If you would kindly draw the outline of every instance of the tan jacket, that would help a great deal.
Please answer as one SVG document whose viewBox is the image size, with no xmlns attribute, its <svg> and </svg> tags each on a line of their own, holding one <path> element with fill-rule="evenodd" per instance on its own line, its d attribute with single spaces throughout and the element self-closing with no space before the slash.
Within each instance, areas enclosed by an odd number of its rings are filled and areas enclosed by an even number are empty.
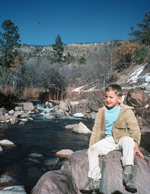
<svg viewBox="0 0 150 194">
<path fill-rule="evenodd" d="M 141 135 L 139 127 L 135 116 L 132 110 L 132 109 L 133 108 L 123 104 L 122 103 L 121 108 L 119 115 L 112 128 L 112 132 L 115 143 L 118 143 L 120 139 L 124 136 L 129 136 L 133 138 L 133 140 L 140 144 Z M 98 112 L 96 117 L 94 126 L 92 132 L 91 136 L 90 141 L 89 147 L 105 137 L 105 112 L 106 108 L 104 107 L 98 111 Z"/>
</svg>

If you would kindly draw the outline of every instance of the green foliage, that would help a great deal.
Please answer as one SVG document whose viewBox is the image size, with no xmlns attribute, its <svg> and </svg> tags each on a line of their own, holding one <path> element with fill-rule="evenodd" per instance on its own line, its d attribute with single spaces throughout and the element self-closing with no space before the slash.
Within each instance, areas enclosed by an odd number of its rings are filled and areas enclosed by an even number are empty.
<svg viewBox="0 0 150 194">
<path fill-rule="evenodd" d="M 135 62 L 139 64 L 142 63 L 147 56 L 150 51 L 148 47 L 144 45 L 145 46 L 143 46 L 140 48 L 136 48 L 136 50 L 134 54 L 133 61 L 137 61 Z"/>
<path fill-rule="evenodd" d="M 5 70 L 3 66 L 0 66 L 0 84 L 1 86 L 8 85 L 9 84 L 10 76 L 9 77 L 10 73 L 10 70 L 8 69 Z"/>
<path fill-rule="evenodd" d="M 75 57 L 73 56 L 68 52 L 66 58 L 67 64 L 68 64 L 75 60 Z"/>
<path fill-rule="evenodd" d="M 86 64 L 86 60 L 82 55 L 79 60 L 79 63 L 82 64 Z"/>
<path fill-rule="evenodd" d="M 3 60 L 2 58 L 3 63 L 1 65 L 5 66 L 5 68 L 9 68 L 12 66 L 10 65 L 14 63 L 14 58 L 16 57 L 17 53 L 17 51 L 13 49 L 18 45 L 18 43 L 20 36 L 18 32 L 19 31 L 18 27 L 14 25 L 14 23 L 10 20 L 6 20 L 2 23 L 1 27 L 2 27 L 4 31 L 5 32 L 0 34 L 0 49 L 2 50 L 2 54 Z"/>
<path fill-rule="evenodd" d="M 145 12 L 142 22 L 140 22 L 136 24 L 139 29 L 136 30 L 135 31 L 133 26 L 131 26 L 131 30 L 132 32 L 128 34 L 131 36 L 135 37 L 135 40 L 142 44 L 149 45 L 150 45 L 150 10 L 146 12 Z"/>
<path fill-rule="evenodd" d="M 63 56 L 64 46 L 62 41 L 60 35 L 58 35 L 55 40 L 55 44 L 52 45 L 52 46 L 54 53 L 54 57 L 53 62 L 59 62 L 63 61 Z"/>
</svg>

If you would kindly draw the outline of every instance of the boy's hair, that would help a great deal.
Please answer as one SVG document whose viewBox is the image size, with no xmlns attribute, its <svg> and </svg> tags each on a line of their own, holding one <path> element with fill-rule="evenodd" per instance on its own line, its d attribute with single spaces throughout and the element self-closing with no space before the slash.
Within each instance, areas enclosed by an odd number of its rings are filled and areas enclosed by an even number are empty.
<svg viewBox="0 0 150 194">
<path fill-rule="evenodd" d="M 107 86 L 105 90 L 105 92 L 108 91 L 114 91 L 118 96 L 122 97 L 122 89 L 120 85 L 116 84 L 112 84 L 108 86 Z"/>
</svg>

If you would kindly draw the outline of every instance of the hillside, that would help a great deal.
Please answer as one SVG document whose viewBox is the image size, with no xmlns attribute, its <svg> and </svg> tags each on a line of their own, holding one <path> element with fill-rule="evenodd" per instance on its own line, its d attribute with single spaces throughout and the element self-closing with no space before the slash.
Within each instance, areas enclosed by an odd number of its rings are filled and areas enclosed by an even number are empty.
<svg viewBox="0 0 150 194">
<path fill-rule="evenodd" d="M 90 57 L 93 53 L 98 53 L 103 49 L 103 45 L 106 44 L 110 44 L 108 43 L 93 43 L 89 44 L 74 44 L 64 45 L 64 54 L 62 55 L 66 56 L 68 52 L 72 55 L 76 57 L 78 57 L 85 56 L 86 58 Z M 52 56 L 53 54 L 53 50 L 51 45 L 47 46 L 39 46 L 25 45 L 21 45 L 19 49 L 16 49 L 25 57 L 29 57 L 42 56 L 40 57 Z"/>
<path fill-rule="evenodd" d="M 86 66 L 91 68 L 102 68 L 102 70 L 98 70 L 97 72 L 104 74 L 99 77 L 106 75 L 109 70 L 109 74 L 113 74 L 113 76 L 117 77 L 111 81 L 116 81 L 121 84 L 127 87 L 139 87 L 144 88 L 144 87 L 148 88 L 149 83 L 150 64 L 148 63 L 136 64 L 131 64 L 129 68 L 125 68 L 122 72 L 116 72 L 113 68 L 111 72 L 110 70 L 110 66 L 109 61 L 110 63 L 111 52 L 114 47 L 113 42 L 106 42 L 104 43 L 79 44 L 65 45 L 64 46 L 64 50 L 63 55 L 67 57 L 67 53 L 69 53 L 76 58 L 75 59 L 71 64 L 70 62 L 69 67 L 67 63 L 67 68 L 71 68 L 74 66 L 78 66 L 79 64 L 79 58 L 83 56 L 86 60 Z M 37 62 L 35 61 L 40 59 L 41 63 L 51 63 L 50 59 L 53 55 L 53 50 L 51 45 L 49 46 L 41 47 L 43 46 L 37 46 L 21 45 L 21 46 L 18 50 L 21 55 L 26 59 L 26 62 L 32 62 L 32 65 Z M 84 77 L 89 77 L 89 76 L 88 68 L 86 74 Z M 91 72 L 94 78 L 95 74 L 92 69 Z M 94 81 L 99 78 L 98 76 L 96 76 Z M 64 63 L 63 68 L 66 66 L 66 63 Z M 98 65 L 98 64 L 102 64 L 103 65 Z M 62 65 L 61 63 L 61 67 L 62 69 Z M 90 81 L 93 82 L 93 80 Z M 90 84 L 90 82 L 87 83 Z"/>
</svg>

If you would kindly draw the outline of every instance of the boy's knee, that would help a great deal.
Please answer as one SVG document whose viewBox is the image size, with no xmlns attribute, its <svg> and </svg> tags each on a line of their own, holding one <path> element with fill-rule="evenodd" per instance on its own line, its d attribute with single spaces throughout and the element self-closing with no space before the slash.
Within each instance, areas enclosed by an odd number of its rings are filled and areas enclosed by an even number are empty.
<svg viewBox="0 0 150 194">
<path fill-rule="evenodd" d="M 88 154 L 90 152 L 94 153 L 92 152 L 97 152 L 98 151 L 97 146 L 94 145 L 96 144 L 92 145 L 88 150 Z"/>
<path fill-rule="evenodd" d="M 135 145 L 134 140 L 130 137 L 126 136 L 122 138 L 122 140 L 123 144 L 132 145 L 134 146 Z"/>
</svg>

